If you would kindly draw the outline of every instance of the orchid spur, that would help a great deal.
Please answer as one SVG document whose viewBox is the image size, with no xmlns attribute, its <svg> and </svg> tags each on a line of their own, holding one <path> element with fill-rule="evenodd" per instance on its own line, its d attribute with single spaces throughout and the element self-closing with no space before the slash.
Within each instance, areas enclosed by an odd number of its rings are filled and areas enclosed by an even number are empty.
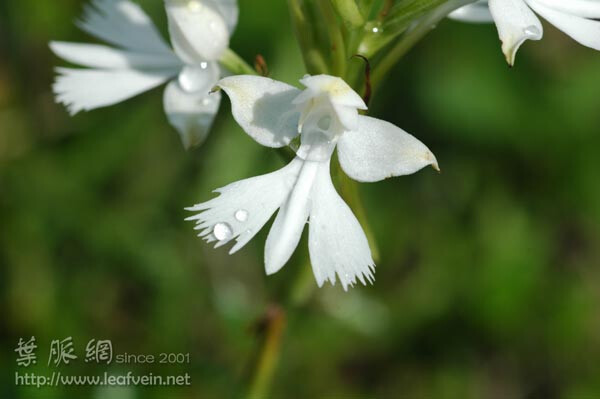
<svg viewBox="0 0 600 399">
<path fill-rule="evenodd" d="M 220 77 L 219 57 L 227 49 L 230 36 L 237 22 L 238 10 L 236 0 L 165 0 L 170 35 L 173 48 L 168 46 L 146 13 L 136 4 L 128 0 L 94 0 L 91 5 L 86 7 L 83 18 L 76 24 L 84 31 L 117 47 L 101 45 L 62 42 L 54 41 L 49 44 L 56 55 L 72 63 L 84 66 L 90 69 L 57 68 L 59 74 L 53 87 L 57 101 L 65 104 L 71 114 L 115 104 L 158 86 L 170 80 L 164 93 L 164 109 L 171 124 L 179 132 L 183 145 L 187 148 L 201 144 L 207 135 L 220 104 L 220 95 L 208 96 L 209 91 Z"/>
<path fill-rule="evenodd" d="M 359 114 L 358 110 L 367 110 L 364 100 L 340 78 L 326 75 L 306 76 L 300 81 L 307 88 L 303 90 L 268 78 L 242 75 L 222 79 L 216 86 L 230 96 L 234 118 L 247 134 L 260 144 L 274 148 L 287 146 L 299 136 L 300 144 L 295 158 L 285 167 L 272 173 L 239 181 L 217 190 L 220 196 L 187 209 L 199 213 L 187 219 L 196 221 L 196 230 L 200 230 L 199 236 L 219 247 L 235 240 L 230 253 L 236 252 L 252 239 L 278 209 L 277 215 L 269 233 L 265 247 L 265 272 L 270 275 L 281 269 L 291 256 L 298 244 L 305 225 L 309 220 L 309 252 L 314 275 L 319 286 L 328 280 L 335 285 L 336 274 L 345 290 L 359 281 L 364 284 L 373 281 L 374 265 L 367 239 L 356 217 L 335 190 L 330 175 L 331 156 L 337 145 L 340 165 L 347 175 L 360 182 L 376 182 L 389 177 L 411 174 L 430 164 L 437 169 L 437 161 L 431 151 L 414 137 L 388 122 Z"/>
<path fill-rule="evenodd" d="M 520 46 L 527 40 L 540 40 L 543 35 L 543 26 L 534 12 L 581 44 L 600 51 L 600 22 L 594 19 L 600 19 L 600 0 L 483 0 L 463 7 L 450 14 L 451 18 L 469 22 L 495 22 L 502 42 L 502 49 L 509 64 L 514 64 L 516 54 Z"/>
</svg>

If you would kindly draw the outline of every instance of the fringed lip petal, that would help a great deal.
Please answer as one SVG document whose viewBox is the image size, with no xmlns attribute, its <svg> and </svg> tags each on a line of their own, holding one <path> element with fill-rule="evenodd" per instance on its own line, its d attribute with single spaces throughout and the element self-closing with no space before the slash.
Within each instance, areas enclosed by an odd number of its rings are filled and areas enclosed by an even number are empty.
<svg viewBox="0 0 600 399">
<path fill-rule="evenodd" d="M 543 28 L 540 21 L 527 5 L 524 0 L 490 0 L 489 5 L 490 11 L 494 19 L 502 44 L 502 50 L 509 65 L 514 65 L 516 54 L 521 45 L 527 40 L 540 40 L 543 35 Z"/>
<path fill-rule="evenodd" d="M 56 101 L 65 104 L 72 115 L 84 110 L 85 111 L 118 103 L 165 83 L 173 74 L 172 70 L 139 71 L 135 70 L 112 70 L 57 68 L 58 75 L 52 89 L 56 96 Z"/>
<path fill-rule="evenodd" d="M 300 162 L 302 165 L 297 179 L 289 195 L 279 211 L 267 238 L 265 249 L 265 270 L 268 275 L 274 274 L 282 268 L 287 262 L 295 250 L 299 242 L 311 208 L 310 193 L 320 164 L 319 162 L 305 161 L 296 158 L 295 162 Z"/>
<path fill-rule="evenodd" d="M 86 5 L 83 17 L 77 24 L 81 29 L 94 36 L 107 42 L 129 50 L 140 52 L 161 53 L 173 53 L 149 17 L 138 4 L 127 0 L 93 0 L 91 5 Z"/>
<path fill-rule="evenodd" d="M 330 175 L 330 162 L 322 162 L 319 167 L 312 190 L 311 196 L 314 204 L 310 211 L 309 238 L 309 252 L 314 275 L 320 288 L 326 280 L 333 284 L 339 279 L 345 291 L 358 281 L 365 285 L 374 281 L 374 272 L 375 266 L 366 236 L 359 223 L 348 206 L 341 198 L 333 186 Z"/>
<path fill-rule="evenodd" d="M 54 54 L 63 59 L 74 64 L 92 68 L 119 69 L 133 69 L 137 68 L 146 69 L 163 69 L 172 68 L 174 73 L 180 69 L 182 65 L 181 61 L 176 57 L 174 53 L 157 53 L 139 52 L 124 50 L 119 50 L 108 46 L 93 44 L 76 43 L 56 41 L 52 41 L 49 45 Z"/>
<path fill-rule="evenodd" d="M 235 239 L 236 243 L 231 249 L 230 254 L 235 253 L 250 241 L 267 222 L 287 198 L 302 166 L 302 162 L 296 159 L 285 167 L 272 173 L 239 181 L 215 191 L 221 195 L 206 202 L 187 208 L 187 211 L 201 212 L 185 220 L 196 221 L 196 229 L 200 231 L 199 236 L 210 242 L 216 241 L 219 247 Z"/>
</svg>

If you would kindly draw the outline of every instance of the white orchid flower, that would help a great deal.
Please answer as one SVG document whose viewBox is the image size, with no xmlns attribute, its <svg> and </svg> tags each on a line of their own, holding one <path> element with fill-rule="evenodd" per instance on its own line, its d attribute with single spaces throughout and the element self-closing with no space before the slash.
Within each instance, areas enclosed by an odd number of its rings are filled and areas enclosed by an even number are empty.
<svg viewBox="0 0 600 399">
<path fill-rule="evenodd" d="M 581 44 L 596 50 L 600 50 L 600 22 L 594 19 L 600 19 L 600 0 L 490 0 L 488 1 L 480 1 L 463 7 L 450 14 L 451 18 L 469 22 L 495 22 L 502 42 L 502 49 L 509 64 L 513 65 L 518 48 L 527 40 L 540 40 L 543 35 L 543 27 L 535 12 L 537 14 Z"/>
<path fill-rule="evenodd" d="M 220 104 L 220 96 L 207 94 L 221 76 L 218 59 L 229 44 L 229 38 L 237 22 L 238 9 L 235 0 L 165 0 L 165 4 L 173 49 L 166 43 L 149 17 L 137 4 L 127 0 L 93 0 L 92 5 L 85 8 L 83 19 L 77 23 L 82 30 L 115 46 L 61 42 L 51 42 L 50 46 L 54 53 L 65 60 L 89 69 L 57 68 L 59 74 L 53 87 L 58 102 L 65 104 L 72 115 L 82 110 L 90 110 L 121 102 L 169 81 L 164 94 L 164 108 L 170 122 L 179 133 L 186 148 L 201 144 L 207 135 Z"/>
<path fill-rule="evenodd" d="M 300 134 L 300 144 L 295 159 L 285 167 L 272 173 L 239 181 L 217 190 L 220 196 L 187 209 L 202 212 L 187 219 L 196 221 L 199 236 L 219 247 L 235 240 L 230 253 L 236 252 L 252 239 L 279 208 L 278 212 L 267 239 L 265 249 L 265 266 L 267 275 L 275 273 L 288 261 L 298 244 L 305 225 L 309 220 L 309 250 L 313 272 L 319 287 L 327 280 L 334 284 L 337 275 L 344 289 L 356 283 L 357 279 L 363 284 L 373 281 L 374 265 L 367 239 L 356 217 L 335 190 L 330 175 L 330 160 L 336 145 L 341 168 L 353 179 L 363 182 L 375 182 L 389 177 L 411 174 L 428 165 L 437 168 L 437 160 L 428 148 L 414 137 L 390 123 L 370 117 L 359 115 L 358 110 L 368 109 L 361 98 L 340 78 L 324 75 L 304 77 L 300 82 L 307 87 L 303 91 L 289 85 L 268 78 L 252 76 L 233 76 L 221 80 L 217 86 L 230 96 L 234 118 L 253 139 L 264 146 L 277 148 L 287 146 Z"/>
</svg>

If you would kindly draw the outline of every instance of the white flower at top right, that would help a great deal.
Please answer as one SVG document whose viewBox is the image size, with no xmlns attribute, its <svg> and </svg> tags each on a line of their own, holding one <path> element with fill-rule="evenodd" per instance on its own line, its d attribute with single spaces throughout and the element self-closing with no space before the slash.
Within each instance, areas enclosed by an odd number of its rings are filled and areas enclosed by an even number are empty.
<svg viewBox="0 0 600 399">
<path fill-rule="evenodd" d="M 540 40 L 543 35 L 543 28 L 537 14 L 581 44 L 600 51 L 600 22 L 594 19 L 600 19 L 600 0 L 482 0 L 458 9 L 449 15 L 450 18 L 467 22 L 495 22 L 502 44 L 502 50 L 508 62 L 512 67 L 519 47 L 527 40 Z"/>
</svg>

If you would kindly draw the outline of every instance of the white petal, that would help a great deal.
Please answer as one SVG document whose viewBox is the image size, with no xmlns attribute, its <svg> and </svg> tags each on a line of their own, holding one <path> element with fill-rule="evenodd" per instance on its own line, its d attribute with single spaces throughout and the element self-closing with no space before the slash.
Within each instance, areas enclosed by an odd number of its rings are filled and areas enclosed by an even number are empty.
<svg viewBox="0 0 600 399">
<path fill-rule="evenodd" d="M 229 253 L 236 252 L 249 242 L 283 203 L 289 194 L 291 188 L 298 175 L 302 162 L 296 159 L 285 167 L 275 172 L 268 174 L 239 181 L 217 190 L 220 196 L 187 209 L 191 211 L 202 211 L 202 212 L 185 220 L 196 220 L 196 230 L 200 230 L 200 236 L 209 241 L 219 241 L 218 246 L 223 245 L 235 239 L 236 243 Z M 221 228 L 230 228 L 229 233 L 223 240 L 216 240 L 214 230 L 217 225 Z"/>
<path fill-rule="evenodd" d="M 96 68 L 122 69 L 147 68 L 172 68 L 177 70 L 181 68 L 181 61 L 176 57 L 174 53 L 144 53 L 115 49 L 107 46 L 94 44 L 87 44 L 53 41 L 50 45 L 51 50 L 58 56 L 69 62 L 84 66 Z"/>
<path fill-rule="evenodd" d="M 295 97 L 299 94 L 300 90 L 287 84 L 263 77 L 241 75 L 228 77 L 218 82 L 218 86 L 226 92 L 231 100 L 233 116 L 240 126 L 255 140 L 262 145 L 269 147 L 282 147 L 288 145 L 293 138 L 297 136 L 299 114 L 292 102 Z"/>
<path fill-rule="evenodd" d="M 145 12 L 136 4 L 127 0 L 93 0 L 91 5 L 86 6 L 82 20 L 77 23 L 81 29 L 101 39 L 129 50 L 159 53 L 171 53 L 171 50 Z"/>
<path fill-rule="evenodd" d="M 57 68 L 58 75 L 53 86 L 57 101 L 66 105 L 72 115 L 82 110 L 89 110 L 117 103 L 151 89 L 165 82 L 172 76 L 173 72 L 169 70 L 165 71 L 158 70 L 145 72 L 133 70 L 106 70 L 84 69 Z"/>
<path fill-rule="evenodd" d="M 367 239 L 359 223 L 350 209 L 337 193 L 332 183 L 329 170 L 329 162 L 321 163 L 311 194 L 313 206 L 310 213 L 309 236 L 309 252 L 314 275 L 320 287 L 327 280 L 334 284 L 338 275 L 344 289 L 356 283 L 357 279 L 363 284 L 374 281 L 374 265 Z"/>
<path fill-rule="evenodd" d="M 356 108 L 337 104 L 333 104 L 333 108 L 338 119 L 344 130 L 353 130 L 357 128 L 358 124 L 358 120 L 359 114 Z"/>
<path fill-rule="evenodd" d="M 328 93 L 333 103 L 341 105 L 366 110 L 367 106 L 359 95 L 342 79 L 338 77 L 327 75 L 315 75 L 313 76 L 307 75 L 299 81 L 310 90 L 307 93 L 297 99 L 294 103 L 297 104 L 301 103 L 307 100 L 311 94 L 316 95 L 323 93 Z"/>
<path fill-rule="evenodd" d="M 513 65 L 516 54 L 521 44 L 528 40 L 540 40 L 543 35 L 543 28 L 539 20 L 523 0 L 489 0 L 490 11 L 496 24 L 502 44 L 502 49 L 509 65 Z"/>
<path fill-rule="evenodd" d="M 292 255 L 297 246 L 309 215 L 311 200 L 310 196 L 313 184 L 318 170 L 322 162 L 301 161 L 298 157 L 292 162 L 300 162 L 302 166 L 300 173 L 287 200 L 281 208 L 269 233 L 265 247 L 265 268 L 268 275 L 273 274 L 282 268 Z"/>
<path fill-rule="evenodd" d="M 475 23 L 490 23 L 494 21 L 490 12 L 487 0 L 480 0 L 478 2 L 464 6 L 454 11 L 448 15 L 449 18 L 460 21 L 464 22 Z"/>
<path fill-rule="evenodd" d="M 528 4 L 540 15 L 553 25 L 583 45 L 600 51 L 600 21 L 596 21 L 565 13 L 560 12 L 548 7 L 544 6 L 541 2 L 530 0 Z"/>
<path fill-rule="evenodd" d="M 352 130 L 356 128 L 358 115 L 357 109 L 368 109 L 362 98 L 341 78 L 328 75 L 318 75 L 312 76 L 308 75 L 299 81 L 307 87 L 304 91 L 293 100 L 293 104 L 302 110 L 301 125 L 304 126 L 307 118 L 312 114 L 319 113 L 319 109 L 327 108 L 332 107 L 339 123 L 344 130 Z"/>
<path fill-rule="evenodd" d="M 586 18 L 599 19 L 600 17 L 600 1 L 596 0 L 538 0 L 537 3 L 560 12 L 566 13 Z"/>
<path fill-rule="evenodd" d="M 338 157 L 343 170 L 349 176 L 355 180 L 363 182 L 373 182 L 382 180 L 389 177 L 412 174 L 426 166 L 431 165 L 438 170 L 436 158 L 426 146 L 414 137 L 392 124 L 378 119 L 360 115 L 357 131 L 344 132 L 338 143 Z"/>
<path fill-rule="evenodd" d="M 230 34 L 226 22 L 221 14 L 210 5 L 197 0 L 164 0 L 169 24 L 169 30 L 173 47 L 179 56 L 188 63 L 196 64 L 205 61 L 216 61 L 228 46 Z"/>
<path fill-rule="evenodd" d="M 202 144 L 206 138 L 211 127 L 218 110 L 221 98 L 220 93 L 209 94 L 208 91 L 199 91 L 191 93 L 182 89 L 177 81 L 172 81 L 167 85 L 164 95 L 164 109 L 172 126 L 176 128 L 186 149 Z"/>
<path fill-rule="evenodd" d="M 208 4 L 212 4 L 215 9 L 219 11 L 224 18 L 227 24 L 230 34 L 234 31 L 238 21 L 239 11 L 237 0 L 203 0 Z"/>
</svg>

